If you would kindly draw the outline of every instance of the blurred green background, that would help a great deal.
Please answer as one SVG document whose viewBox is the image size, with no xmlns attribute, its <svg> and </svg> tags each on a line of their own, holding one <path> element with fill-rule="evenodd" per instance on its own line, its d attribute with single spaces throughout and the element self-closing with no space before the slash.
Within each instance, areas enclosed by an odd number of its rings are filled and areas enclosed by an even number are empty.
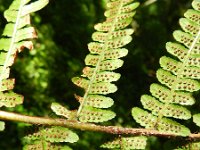
<svg viewBox="0 0 200 150">
<path fill-rule="evenodd" d="M 84 66 L 84 58 L 89 52 L 86 45 L 91 41 L 91 35 L 94 31 L 93 27 L 95 23 L 101 22 L 105 19 L 103 15 L 106 0 L 51 0 L 47 7 L 32 15 L 32 24 L 37 30 L 39 39 L 35 40 L 35 49 L 30 52 L 26 50 L 19 54 L 15 64 L 12 68 L 11 77 L 16 77 L 16 82 L 15 91 L 24 95 L 25 99 L 24 104 L 8 110 L 30 115 L 56 117 L 50 109 L 50 103 L 56 101 L 71 109 L 75 109 L 79 106 L 73 95 L 79 89 L 70 82 L 72 77 L 81 75 L 81 71 Z M 122 76 L 120 80 L 116 83 L 118 87 L 118 91 L 110 96 L 115 100 L 115 105 L 111 108 L 117 113 L 117 117 L 105 125 L 122 125 L 125 127 L 139 127 L 132 118 L 130 113 L 133 106 L 141 106 L 139 99 L 141 95 L 148 92 L 150 84 L 157 81 L 154 73 L 159 66 L 159 58 L 166 53 L 165 46 L 166 41 L 172 40 L 172 31 L 179 28 L 178 20 L 190 6 L 191 0 L 158 0 L 150 4 L 146 3 L 151 1 L 140 0 L 141 6 L 137 9 L 137 13 L 131 27 L 136 30 L 133 36 L 133 41 L 127 47 L 129 50 L 129 55 L 123 59 L 125 62 L 123 67 L 117 70 Z M 20 150 L 22 147 L 22 137 L 37 130 L 38 126 L 33 126 L 25 125 L 21 123 L 7 122 L 5 131 L 0 133 L 0 149 L 9 150 Z M 113 137 L 113 136 L 100 133 L 84 132 L 77 131 L 81 139 L 75 144 L 69 144 L 74 150 L 95 150 L 100 149 L 99 145 Z M 164 149 L 169 150 L 172 145 L 170 141 L 164 138 L 159 139 L 151 137 L 149 141 L 150 142 L 149 149 L 156 150 Z M 1 34 L 6 22 L 3 15 L 4 10 L 8 8 L 12 0 L 0 0 L 0 32 Z"/>
</svg>

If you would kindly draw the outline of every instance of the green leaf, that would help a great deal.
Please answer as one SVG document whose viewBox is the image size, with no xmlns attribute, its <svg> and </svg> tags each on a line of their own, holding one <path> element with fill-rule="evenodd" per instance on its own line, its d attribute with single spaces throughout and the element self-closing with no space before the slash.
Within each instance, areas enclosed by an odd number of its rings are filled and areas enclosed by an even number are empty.
<svg viewBox="0 0 200 150">
<path fill-rule="evenodd" d="M 172 89 L 173 88 L 175 90 L 182 90 L 191 92 L 196 91 L 198 91 L 200 88 L 200 83 L 198 81 L 190 79 L 186 79 L 176 78 L 177 77 L 173 75 L 169 72 L 162 69 L 159 69 L 156 74 L 159 81 L 163 84 Z"/>
<path fill-rule="evenodd" d="M 89 80 L 86 79 L 81 77 L 73 77 L 72 80 L 73 83 L 78 86 L 85 89 L 87 88 L 89 84 Z"/>
<path fill-rule="evenodd" d="M 91 85 L 90 91 L 87 93 L 92 94 L 104 94 L 104 95 L 116 92 L 117 91 L 117 87 L 113 84 L 104 82 L 99 82 L 101 83 L 96 83 Z"/>
<path fill-rule="evenodd" d="M 51 108 L 56 115 L 64 116 L 65 118 L 70 119 L 74 118 L 74 113 L 71 111 L 70 111 L 58 103 L 55 103 L 55 102 L 51 104 Z"/>
<path fill-rule="evenodd" d="M 95 32 L 92 34 L 92 38 L 94 41 L 105 42 L 108 40 L 112 40 L 116 38 L 119 38 L 131 35 L 132 33 L 133 35 L 133 29 L 123 29 L 125 30 L 120 30 L 112 32 L 112 34 L 101 32 Z"/>
<path fill-rule="evenodd" d="M 107 59 L 116 59 L 126 56 L 128 54 L 128 50 L 124 48 L 120 48 L 122 49 L 113 49 L 109 50 L 104 53 L 104 57 L 105 61 Z"/>
<path fill-rule="evenodd" d="M 135 3 L 132 3 L 123 7 L 120 8 L 120 11 L 118 7 L 116 8 L 108 9 L 107 12 L 106 10 L 104 14 L 106 17 L 110 17 L 115 16 L 118 11 L 122 12 L 123 13 L 127 13 L 132 11 L 138 7 L 139 5 L 139 3 L 137 2 L 133 2 Z"/>
<path fill-rule="evenodd" d="M 0 55 L 0 64 L 3 64 L 6 60 L 7 62 L 7 67 L 11 66 L 14 62 L 15 56 L 16 55 L 11 55 L 8 60 L 7 57 L 6 59 L 7 53 L 3 52 L 1 52 Z M 3 73 L 2 75 L 4 75 Z M 2 69 L 3 69 L 3 68 L 2 67 Z M 6 69 L 5 70 L 6 72 Z M 3 77 L 2 78 L 3 80 Z"/>
<path fill-rule="evenodd" d="M 193 67 L 185 66 L 181 73 L 179 73 L 180 68 L 182 67 L 183 63 L 180 62 L 173 59 L 169 57 L 164 56 L 160 58 L 160 64 L 163 69 L 171 72 L 175 75 L 178 75 L 182 77 L 183 78 L 199 79 L 200 79 L 200 68 L 198 67 Z"/>
<path fill-rule="evenodd" d="M 187 50 L 184 46 L 174 43 L 169 42 L 166 44 L 166 48 L 168 52 L 177 57 L 183 62 L 184 62 L 185 58 L 186 58 L 188 49 Z M 199 50 L 198 49 L 194 47 L 192 51 L 190 51 L 190 55 L 191 53 L 190 57 L 189 55 L 187 61 L 185 62 L 186 64 L 186 66 L 193 66 L 200 67 L 200 59 L 198 55 L 192 55 L 193 54 L 199 54 Z"/>
<path fill-rule="evenodd" d="M 199 0 L 193 0 L 192 5 L 195 10 L 200 11 L 200 4 Z"/>
<path fill-rule="evenodd" d="M 91 106 L 97 108 L 107 108 L 111 107 L 114 103 L 113 99 L 112 99 L 109 97 L 104 96 L 100 95 L 88 95 L 88 96 L 86 100 L 85 106 Z M 83 102 L 83 97 L 76 95 L 75 94 L 75 98 L 81 103 Z"/>
<path fill-rule="evenodd" d="M 184 15 L 186 18 L 198 24 L 199 26 L 200 24 L 200 13 L 198 11 L 191 9 L 190 9 L 186 11 Z"/>
<path fill-rule="evenodd" d="M 94 26 L 94 28 L 98 31 L 107 32 L 113 28 L 115 30 L 120 30 L 125 28 L 132 22 L 132 18 L 130 16 L 130 18 L 122 20 L 116 24 L 113 25 L 112 21 L 114 20 L 109 20 L 102 23 L 99 23 Z"/>
<path fill-rule="evenodd" d="M 167 42 L 166 44 L 166 48 L 169 53 L 173 55 L 178 57 L 182 62 L 183 60 L 187 54 L 187 50 L 188 52 L 187 48 L 186 48 L 182 45 L 177 43 L 171 42 Z M 196 53 L 198 52 L 197 50 Z"/>
<path fill-rule="evenodd" d="M 200 127 L 200 114 L 197 114 L 193 115 L 193 121 L 196 125 Z"/>
<path fill-rule="evenodd" d="M 79 120 L 82 122 L 97 122 L 95 123 L 107 121 L 112 119 L 116 116 L 114 112 L 108 110 L 104 110 L 91 107 L 87 106 L 85 107 L 84 107 L 79 116 Z"/>
<path fill-rule="evenodd" d="M 107 17 L 107 18 L 105 22 L 112 22 L 117 21 L 118 22 L 123 21 L 129 19 L 130 19 L 137 13 L 134 11 L 126 13 L 121 13 L 119 9 L 120 15 L 118 12 L 115 16 Z"/>
<path fill-rule="evenodd" d="M 104 44 L 96 42 L 91 42 L 88 44 L 88 48 L 90 52 L 90 53 L 95 54 L 101 54 L 102 53 Z"/>
<path fill-rule="evenodd" d="M 109 71 L 101 71 L 100 73 L 99 71 L 95 77 L 94 82 L 111 82 L 119 80 L 119 79 L 121 75 L 118 73 L 113 72 Z M 88 79 L 92 79 L 93 72 L 87 71 L 89 70 L 84 69 L 83 72 L 84 75 L 81 76 L 86 77 L 88 77 Z"/>
<path fill-rule="evenodd" d="M 175 30 L 177 31 L 174 31 L 173 35 L 175 39 L 179 42 L 183 44 L 187 47 L 190 48 L 191 47 L 193 40 L 194 42 L 194 37 L 192 35 L 179 30 Z M 197 43 L 200 43 L 200 38 L 198 38 L 197 41 Z"/>
<path fill-rule="evenodd" d="M 115 60 L 108 60 L 101 62 L 99 66 L 100 66 L 99 68 L 100 72 L 102 70 L 106 70 L 110 71 L 120 68 L 123 64 L 123 60 L 117 59 L 113 59 Z"/>
<path fill-rule="evenodd" d="M 135 0 L 122 0 L 124 1 L 118 0 L 114 0 L 116 1 L 112 1 L 107 3 L 107 7 L 110 8 L 118 7 L 120 5 L 124 6 L 128 4 L 129 4 Z"/>
<path fill-rule="evenodd" d="M 134 137 L 126 137 L 118 138 L 112 141 L 104 143 L 105 144 L 101 145 L 102 148 L 113 149 L 121 149 L 125 150 L 140 149 L 145 149 L 147 143 L 146 140 L 147 142 L 147 137 L 141 136 L 138 136 Z"/>
<path fill-rule="evenodd" d="M 161 132 L 166 133 L 170 133 L 179 135 L 184 136 L 188 136 L 190 134 L 190 130 L 184 126 L 179 123 L 178 123 L 167 118 L 159 118 L 148 112 L 143 110 L 144 109 L 137 108 L 139 107 L 134 107 L 132 110 L 132 115 L 133 117 L 136 121 L 138 123 L 142 126 L 143 126 L 148 129 L 155 129 Z"/>
<path fill-rule="evenodd" d="M 6 68 L 4 72 L 4 74 L 2 74 L 2 79 L 7 79 L 9 76 L 10 72 L 10 68 Z M 2 70 L 3 70 L 3 66 L 0 66 L 0 75 Z"/>
<path fill-rule="evenodd" d="M 21 95 L 17 94 L 13 92 L 5 93 L 0 92 L 0 107 L 4 106 L 9 107 L 15 107 L 15 106 L 23 103 L 23 101 L 24 97 Z"/>
<path fill-rule="evenodd" d="M 133 117 L 136 121 L 138 123 L 142 126 L 143 126 L 148 129 L 155 129 L 164 133 L 170 133 L 179 135 L 184 136 L 188 136 L 190 134 L 190 130 L 184 126 L 179 123 L 176 122 L 169 119 L 165 118 L 164 117 L 158 120 L 158 117 L 157 117 L 152 114 L 147 112 L 142 109 L 135 107 L 132 110 L 132 115 Z"/>
<path fill-rule="evenodd" d="M 190 19 L 182 18 L 179 20 L 179 22 L 182 28 L 185 32 L 190 33 L 193 35 L 197 35 L 197 34 L 199 30 L 199 25 L 195 23 L 194 22 L 189 20 Z"/>
<path fill-rule="evenodd" d="M 33 12 L 35 12 L 41 9 L 46 6 L 49 2 L 49 0 L 38 0 L 36 1 L 24 6 L 22 10 L 22 14 L 20 15 L 24 16 Z"/>
<path fill-rule="evenodd" d="M 17 31 L 16 33 L 15 42 L 19 42 L 24 40 L 33 38 L 37 38 L 36 32 L 34 28 L 32 27 L 26 27 L 28 28 L 24 28 L 22 29 Z"/>
<path fill-rule="evenodd" d="M 163 116 L 176 118 L 181 119 L 187 120 L 191 118 L 191 114 L 189 110 L 188 110 L 184 107 L 172 104 L 165 104 L 160 102 L 153 97 L 148 95 L 143 95 L 141 98 L 141 102 L 144 108 L 149 110 L 153 112 L 151 113 L 157 116 L 160 114 L 164 115 Z"/>
<path fill-rule="evenodd" d="M 104 54 L 104 59 L 103 57 L 102 62 L 103 60 L 112 59 L 116 59 L 126 56 L 128 54 L 128 50 L 126 49 L 113 49 L 106 51 Z M 88 64 L 93 64 L 97 63 L 100 57 L 100 55 L 98 55 L 88 54 L 85 59 L 85 63 Z"/>
<path fill-rule="evenodd" d="M 5 122 L 1 121 L 0 122 L 0 131 L 6 130 L 5 129 Z"/>
<path fill-rule="evenodd" d="M 25 138 L 27 141 L 38 140 L 44 140 L 50 142 L 66 142 L 73 143 L 78 141 L 79 139 L 78 135 L 67 128 L 55 126 L 56 127 L 50 127 L 46 128 L 48 127 L 42 129 L 35 133 L 34 133 L 31 135 L 26 136 Z"/>
<path fill-rule="evenodd" d="M 151 94 L 155 97 L 159 99 L 161 102 L 166 103 L 172 103 L 184 105 L 193 105 L 195 103 L 195 99 L 193 98 L 191 93 L 187 92 L 173 91 L 171 91 L 167 88 L 158 84 L 153 83 L 152 85 L 151 83 L 150 90 Z"/>
<path fill-rule="evenodd" d="M 2 81 L 0 85 L 0 91 L 5 91 L 10 90 L 14 88 L 15 80 L 16 79 L 6 79 L 2 80 Z"/>
<path fill-rule="evenodd" d="M 113 92 L 117 91 L 117 87 L 113 84 L 105 82 L 100 82 L 98 83 L 94 83 L 90 85 L 90 90 L 87 92 L 90 94 L 104 94 L 115 93 Z M 89 85 L 89 80 L 85 79 L 86 78 L 75 77 L 73 79 L 72 77 L 72 82 L 78 86 L 82 88 L 87 89 Z"/>
<path fill-rule="evenodd" d="M 63 146 L 59 144 L 52 144 L 48 142 L 44 141 L 40 140 L 42 141 L 34 141 L 33 143 L 25 145 L 23 148 L 23 150 L 72 150 L 71 148 L 67 146 Z"/>
<path fill-rule="evenodd" d="M 101 61 L 99 65 L 100 67 L 99 71 L 100 70 L 114 70 L 122 66 L 123 65 L 123 61 L 119 59 L 115 59 L 113 60 L 109 60 Z M 96 65 L 99 60 L 99 56 L 93 55 L 87 55 L 85 59 L 85 64 L 89 66 L 96 66 Z"/>
</svg>

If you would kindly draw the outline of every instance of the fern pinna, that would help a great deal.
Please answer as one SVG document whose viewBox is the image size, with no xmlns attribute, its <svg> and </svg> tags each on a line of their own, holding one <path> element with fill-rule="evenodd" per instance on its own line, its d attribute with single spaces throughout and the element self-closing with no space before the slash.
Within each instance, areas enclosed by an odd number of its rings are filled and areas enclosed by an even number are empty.
<svg viewBox="0 0 200 150">
<path fill-rule="evenodd" d="M 135 0 L 110 0 L 107 4 L 107 9 L 105 13 L 106 19 L 103 23 L 97 23 L 94 28 L 98 31 L 93 33 L 92 38 L 94 42 L 89 43 L 88 46 L 90 53 L 86 56 L 85 61 L 86 66 L 83 70 L 83 75 L 80 77 L 76 77 L 72 78 L 73 83 L 80 87 L 85 91 L 83 96 L 75 95 L 75 98 L 79 101 L 80 105 L 77 111 L 69 111 L 65 109 L 57 103 L 52 104 L 52 108 L 58 115 L 62 115 L 68 118 L 73 119 L 77 119 L 82 122 L 95 122 L 95 123 L 107 121 L 115 117 L 115 113 L 109 110 L 103 110 L 112 106 L 114 102 L 110 97 L 104 96 L 117 91 L 117 87 L 111 82 L 116 81 L 120 78 L 120 74 L 112 71 L 123 66 L 123 61 L 119 58 L 126 56 L 128 52 L 128 50 L 122 47 L 129 43 L 132 40 L 131 35 L 133 33 L 133 29 L 124 29 L 132 22 L 132 18 L 135 14 L 135 8 L 137 8 L 139 4 L 138 2 L 132 2 Z"/>
<path fill-rule="evenodd" d="M 173 36 L 177 42 L 167 42 L 166 47 L 167 51 L 173 56 L 164 56 L 160 58 L 160 64 L 162 68 L 157 70 L 156 74 L 157 78 L 160 83 L 155 83 L 151 84 L 150 89 L 151 95 L 146 95 L 146 94 L 141 97 L 141 102 L 143 106 L 147 111 L 137 107 L 132 108 L 132 115 L 135 120 L 142 126 L 146 128 L 159 130 L 164 133 L 170 133 L 179 135 L 183 136 L 187 136 L 190 134 L 190 130 L 176 121 L 175 121 L 167 117 L 173 118 L 187 120 L 191 118 L 191 113 L 186 107 L 195 104 L 195 99 L 193 98 L 192 93 L 200 89 L 200 84 L 198 79 L 200 79 L 200 26 L 200 0 L 194 0 L 192 3 L 193 9 L 189 9 L 184 15 L 186 17 L 179 20 L 181 26 L 183 30 L 174 31 Z"/>
<path fill-rule="evenodd" d="M 2 37 L 0 40 L 0 107 L 4 106 L 7 107 L 14 107 L 19 104 L 23 103 L 23 96 L 12 91 L 10 91 L 14 88 L 15 80 L 14 78 L 9 78 L 10 72 L 10 67 L 14 62 L 16 56 L 18 52 L 20 52 L 25 48 L 30 49 L 30 51 L 33 47 L 33 43 L 29 40 L 37 37 L 35 30 L 30 24 L 30 13 L 34 12 L 41 9 L 42 8 L 48 3 L 48 0 L 38 1 L 29 4 L 30 0 L 16 0 L 10 5 L 9 9 L 4 12 L 4 15 L 8 23 L 5 27 L 4 31 L 3 32 Z M 3 121 L 0 124 L 4 125 Z"/>
</svg>

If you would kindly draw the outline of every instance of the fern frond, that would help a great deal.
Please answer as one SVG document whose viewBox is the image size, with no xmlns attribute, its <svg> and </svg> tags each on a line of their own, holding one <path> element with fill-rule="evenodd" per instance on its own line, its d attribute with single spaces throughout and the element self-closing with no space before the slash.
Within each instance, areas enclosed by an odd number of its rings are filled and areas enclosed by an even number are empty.
<svg viewBox="0 0 200 150">
<path fill-rule="evenodd" d="M 132 108 L 132 114 L 133 118 L 139 123 L 146 128 L 156 129 L 162 132 L 172 133 L 184 136 L 190 135 L 189 129 L 175 121 L 166 117 L 187 120 L 191 118 L 191 114 L 189 110 L 184 105 L 192 105 L 195 103 L 195 99 L 193 98 L 192 93 L 200 89 L 200 81 L 199 83 L 200 75 L 200 14 L 199 10 L 200 2 L 199 0 L 194 0 L 192 3 L 193 9 L 189 9 L 185 14 L 185 18 L 181 18 L 179 22 L 183 30 L 178 30 L 174 31 L 173 36 L 177 42 L 166 42 L 166 48 L 168 52 L 177 58 L 175 58 L 164 56 L 160 58 L 160 64 L 162 69 L 158 69 L 156 73 L 158 81 L 161 83 L 159 84 L 153 83 L 150 87 L 150 91 L 152 96 L 148 95 L 144 95 L 141 97 L 141 101 L 144 108 L 150 111 L 148 111 L 138 108 Z"/>
<path fill-rule="evenodd" d="M 8 79 L 9 77 L 10 71 L 10 67 L 14 62 L 17 53 L 22 51 L 25 48 L 31 49 L 33 48 L 33 44 L 31 40 L 37 37 L 36 33 L 34 28 L 30 26 L 30 13 L 34 12 L 41 9 L 42 8 L 48 3 L 48 0 L 40 0 L 30 3 L 29 4 L 30 0 L 14 0 L 10 6 L 9 9 L 4 12 L 4 15 L 8 23 L 5 27 L 4 31 L 3 32 L 2 37 L 0 40 L 0 92 L 1 90 L 0 97 L 0 107 L 4 106 L 9 107 L 14 107 L 19 104 L 23 103 L 23 96 L 20 95 L 12 92 L 8 92 L 8 91 L 13 89 L 14 87 L 15 80 L 13 79 Z"/>
<path fill-rule="evenodd" d="M 132 40 L 131 36 L 133 33 L 133 29 L 124 29 L 132 22 L 132 18 L 135 14 L 134 10 L 138 7 L 139 3 L 132 0 L 110 0 L 107 4 L 107 9 L 105 13 L 106 19 L 103 23 L 97 23 L 94 28 L 98 31 L 93 33 L 92 38 L 95 41 L 88 44 L 88 48 L 91 53 L 86 56 L 85 61 L 86 66 L 83 70 L 83 75 L 80 77 L 74 77 L 72 80 L 73 83 L 85 90 L 84 96 L 75 95 L 75 98 L 79 101 L 80 105 L 77 113 L 77 117 L 80 121 L 85 122 L 100 122 L 107 121 L 115 117 L 115 113 L 107 110 L 102 110 L 102 108 L 108 108 L 112 106 L 114 102 L 110 97 L 105 96 L 105 95 L 116 92 L 117 88 L 112 82 L 119 80 L 121 74 L 113 72 L 113 71 L 119 68 L 123 65 L 123 60 L 120 59 L 128 54 L 128 50 L 122 47 L 128 44 Z"/>
</svg>

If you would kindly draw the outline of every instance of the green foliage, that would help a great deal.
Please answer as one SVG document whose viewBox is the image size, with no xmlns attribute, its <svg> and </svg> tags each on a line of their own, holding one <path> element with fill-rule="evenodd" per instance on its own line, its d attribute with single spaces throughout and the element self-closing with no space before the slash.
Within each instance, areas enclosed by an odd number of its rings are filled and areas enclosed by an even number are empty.
<svg viewBox="0 0 200 150">
<path fill-rule="evenodd" d="M 141 102 L 144 108 L 152 112 L 151 113 L 142 109 L 138 108 L 132 108 L 132 114 L 133 118 L 141 125 L 147 128 L 155 129 L 162 132 L 172 133 L 184 136 L 188 136 L 190 133 L 189 129 L 182 125 L 165 117 L 172 117 L 178 119 L 182 119 L 187 120 L 191 118 L 191 113 L 186 107 L 180 105 L 190 105 L 194 104 L 194 99 L 191 94 L 196 91 L 200 90 L 200 85 L 199 81 L 194 79 L 199 79 L 199 43 L 200 37 L 199 39 L 200 31 L 199 20 L 191 19 L 191 15 L 193 19 L 194 18 L 199 15 L 199 10 L 198 6 L 200 3 L 198 0 L 194 0 L 192 3 L 194 10 L 188 10 L 185 14 L 185 18 L 181 18 L 179 21 L 181 26 L 184 31 L 178 30 L 174 31 L 173 34 L 174 37 L 177 42 L 169 42 L 166 44 L 166 48 L 169 53 L 177 57 L 178 58 L 173 58 L 165 56 L 161 57 L 160 62 L 162 69 L 158 69 L 156 73 L 157 79 L 162 84 L 157 84 L 153 83 L 150 88 L 150 92 L 154 96 L 144 95 L 141 98 Z"/>
<path fill-rule="evenodd" d="M 132 101 L 146 88 L 147 82 L 152 82 L 155 73 L 151 69 L 155 67 L 156 56 L 162 53 L 158 47 L 168 38 L 165 32 L 173 28 L 175 20 L 173 14 L 177 16 L 181 13 L 178 8 L 184 7 L 184 2 L 174 2 L 170 0 L 168 1 L 158 1 L 149 6 L 142 5 L 140 12 L 136 18 L 138 22 L 131 22 L 132 28 L 135 28 L 134 23 L 139 23 L 141 28 L 136 31 L 136 36 L 140 41 L 134 40 L 134 45 L 129 45 L 135 51 L 129 51 L 130 55 L 126 58 L 125 65 L 121 68 L 124 62 L 120 59 L 128 54 L 128 50 L 119 46 L 123 46 L 129 43 L 131 39 L 129 36 L 133 33 L 133 29 L 123 29 L 126 25 L 130 24 L 132 16 L 136 13 L 128 11 L 137 8 L 136 2 L 125 6 L 120 11 L 123 13 L 115 18 L 121 23 L 114 25 L 112 15 L 117 13 L 118 9 L 109 9 L 104 13 L 108 20 L 95 26 L 96 32 L 92 35 L 92 39 L 98 42 L 92 42 L 88 44 L 90 54 L 86 55 L 85 62 L 86 66 L 83 70 L 83 74 L 79 77 L 72 79 L 76 84 L 82 86 L 86 93 L 88 88 L 91 84 L 93 91 L 85 97 L 75 93 L 75 97 L 80 104 L 84 104 L 79 113 L 78 120 L 84 122 L 101 122 L 109 120 L 115 117 L 115 113 L 109 110 L 103 110 L 112 106 L 116 98 L 120 100 L 120 104 L 116 100 L 117 107 L 113 107 L 120 117 L 112 123 L 122 125 L 126 122 L 126 126 L 136 126 L 129 119 L 127 111 L 132 104 L 137 105 L 137 101 Z M 69 81 L 62 83 L 80 70 L 81 60 L 84 54 L 84 44 L 89 41 L 88 37 L 92 30 L 93 23 L 101 18 L 99 6 L 100 1 L 75 1 L 59 1 L 55 2 L 51 1 L 51 11 L 46 10 L 39 15 L 33 14 L 35 26 L 38 26 L 40 39 L 35 46 L 37 50 L 33 49 L 29 56 L 20 56 L 15 69 L 14 76 L 18 76 L 18 85 L 22 86 L 17 88 L 17 92 L 24 93 L 26 99 L 25 104 L 26 108 L 18 107 L 15 109 L 25 114 L 27 110 L 37 115 L 49 114 L 42 106 L 49 106 L 49 101 L 55 101 L 55 99 L 62 103 L 65 98 L 70 107 L 75 107 L 77 103 L 71 102 L 73 90 Z M 184 136 L 188 135 L 190 131 L 182 125 L 163 116 L 188 120 L 191 116 L 190 110 L 185 109 L 196 103 L 191 93 L 199 88 L 199 83 L 192 79 L 199 79 L 199 40 L 190 53 L 189 57 L 187 51 L 191 44 L 190 38 L 197 34 L 199 25 L 199 12 L 193 9 L 189 9 L 185 14 L 186 18 L 180 19 L 180 23 L 184 31 L 191 34 L 186 34 L 181 31 L 174 32 L 174 36 L 177 41 L 184 42 L 183 44 L 168 42 L 166 45 L 168 52 L 180 59 L 178 60 L 171 57 L 163 56 L 160 60 L 160 65 L 164 70 L 159 69 L 157 75 L 160 82 L 167 86 L 154 83 L 150 86 L 150 91 L 152 95 L 142 95 L 141 101 L 145 109 L 152 111 L 152 114 L 139 108 L 133 108 L 132 114 L 137 113 L 138 118 L 134 119 L 150 128 L 156 128 L 164 133 L 166 132 Z M 4 90 L 11 90 L 14 86 L 14 79 L 8 79 L 2 82 L 4 85 L 0 94 L 0 106 L 13 107 L 23 102 L 23 97 L 10 91 Z M 142 137 L 142 143 L 138 137 L 121 137 L 102 146 L 106 148 L 137 149 L 143 149 L 146 144 L 146 137 Z M 47 136 L 47 139 L 41 140 L 46 134 L 43 129 L 30 136 L 36 141 L 29 143 L 23 149 L 71 149 L 69 147 L 51 143 L 46 141 L 53 138 Z M 97 149 L 98 141 L 107 140 L 107 135 L 100 135 L 96 133 L 79 133 L 82 140 L 75 144 L 78 146 L 74 149 Z M 76 119 L 78 110 L 70 111 L 58 103 L 52 103 L 51 108 L 57 114 L 71 120 Z M 154 145 L 150 149 L 161 149 L 162 144 L 165 140 L 155 141 L 150 144 Z M 99 68 L 99 72 L 94 76 L 97 64 L 100 58 L 104 61 Z M 108 5 L 108 7 L 119 6 L 119 1 L 113 0 Z M 182 78 L 175 83 L 180 84 L 176 87 L 170 86 L 177 77 Z M 38 9 L 38 1 L 31 4 L 32 10 Z M 2 58 L 0 58 L 0 63 L 4 63 L 6 54 L 2 53 Z M 116 30 L 111 33 L 107 31 L 111 25 Z M 11 70 L 7 69 L 3 76 L 9 76 Z M 109 50 L 102 49 L 109 39 L 110 43 L 106 44 Z M 199 9 L 197 2 L 195 1 L 192 7 Z M 172 6 L 176 3 L 175 8 L 170 11 L 169 2 Z M 116 86 L 110 82 L 118 81 L 120 77 L 121 79 Z M 31 31 L 29 27 L 27 30 L 22 30 L 21 34 Z M 142 35 L 142 29 L 145 33 L 144 40 L 140 39 Z M 159 22 L 161 20 L 169 24 L 169 27 Z M 120 94 L 116 94 L 117 86 L 121 90 Z M 108 93 L 113 93 L 113 100 L 109 97 Z M 167 108 L 159 114 L 159 108 Z M 13 32 L 8 27 L 5 33 Z M 67 10 L 72 17 L 65 16 Z M 166 17 L 165 11 L 172 15 Z M 155 37 L 161 36 L 157 38 L 148 37 L 152 34 Z M 187 64 L 182 72 L 183 67 L 182 63 Z M 165 74 L 168 81 L 162 78 Z M 1 12 L 5 6 L 0 6 Z M 25 11 L 30 12 L 29 6 Z M 113 72 L 117 68 L 119 73 Z M 68 73 L 62 74 L 60 72 L 66 72 L 66 68 Z M 189 60 L 184 59 L 187 55 Z M 151 39 L 149 44 L 147 38 Z M 21 72 L 20 76 L 16 71 Z M 77 39 L 79 35 L 82 39 Z M 19 34 L 18 39 L 22 38 Z M 123 20 L 126 17 L 131 18 Z M 13 62 L 9 60 L 8 64 Z M 125 75 L 121 77 L 122 72 Z M 135 84 L 129 84 L 134 81 Z M 40 138 L 36 139 L 35 135 Z M 75 9 L 77 13 L 73 13 Z M 157 48 L 155 52 L 155 44 Z M 85 20 L 88 20 L 87 25 Z M 149 79 L 146 79 L 147 74 Z M 128 2 L 132 0 L 125 0 Z M 133 61 L 133 63 L 126 63 Z"/>
</svg>

